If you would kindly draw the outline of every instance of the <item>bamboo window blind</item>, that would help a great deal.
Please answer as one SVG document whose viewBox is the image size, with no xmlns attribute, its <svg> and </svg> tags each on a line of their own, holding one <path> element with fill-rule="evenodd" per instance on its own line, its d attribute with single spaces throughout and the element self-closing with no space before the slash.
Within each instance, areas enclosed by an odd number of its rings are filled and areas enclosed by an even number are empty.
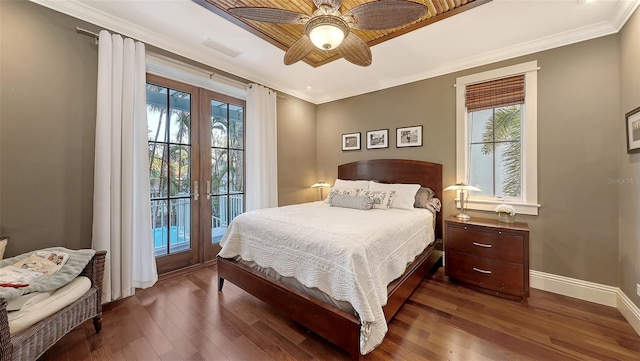
<svg viewBox="0 0 640 361">
<path fill-rule="evenodd" d="M 483 82 L 466 86 L 465 103 L 468 112 L 519 104 L 524 104 L 525 94 L 525 90 L 524 75 L 518 75 L 505 78 Z"/>
</svg>

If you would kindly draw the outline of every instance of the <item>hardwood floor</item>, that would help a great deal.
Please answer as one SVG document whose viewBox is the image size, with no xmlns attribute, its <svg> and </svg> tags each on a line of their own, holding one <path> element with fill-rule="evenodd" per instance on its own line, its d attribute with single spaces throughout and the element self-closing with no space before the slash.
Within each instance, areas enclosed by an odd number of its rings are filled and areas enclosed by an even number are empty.
<svg viewBox="0 0 640 361">
<path fill-rule="evenodd" d="M 434 279 L 425 280 L 388 326 L 389 331 L 382 344 L 365 357 L 365 361 L 389 360 L 640 360 L 640 337 L 616 309 L 533 289 L 528 302 L 514 302 L 475 292 L 446 281 L 441 268 Z M 189 274 L 162 281 L 150 289 L 138 291 L 135 296 L 104 306 L 103 331 L 96 335 L 90 320 L 70 333 L 44 355 L 40 360 L 348 360 L 347 356 L 325 341 L 272 310 L 260 301 L 227 282 L 222 293 L 218 293 L 215 265 Z"/>
</svg>

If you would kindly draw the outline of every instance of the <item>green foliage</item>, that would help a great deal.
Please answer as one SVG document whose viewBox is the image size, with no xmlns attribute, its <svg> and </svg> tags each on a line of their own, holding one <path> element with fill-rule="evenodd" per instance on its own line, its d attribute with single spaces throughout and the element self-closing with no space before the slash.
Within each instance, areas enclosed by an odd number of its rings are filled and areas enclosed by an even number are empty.
<svg viewBox="0 0 640 361">
<path fill-rule="evenodd" d="M 504 165 L 502 172 L 502 190 L 505 195 L 513 197 L 519 197 L 521 193 L 521 117 L 520 106 L 510 106 L 496 109 L 493 116 L 489 119 L 482 135 L 482 141 L 486 142 L 482 148 L 482 153 L 486 155 L 490 154 L 494 151 L 494 147 L 500 144 L 505 146 L 505 150 L 500 154 Z"/>
</svg>

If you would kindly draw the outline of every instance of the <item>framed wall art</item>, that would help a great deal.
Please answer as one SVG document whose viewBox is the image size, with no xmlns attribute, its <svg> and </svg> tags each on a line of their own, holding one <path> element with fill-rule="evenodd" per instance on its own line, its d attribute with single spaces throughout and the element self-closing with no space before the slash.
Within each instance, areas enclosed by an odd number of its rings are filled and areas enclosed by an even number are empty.
<svg viewBox="0 0 640 361">
<path fill-rule="evenodd" d="M 366 139 L 367 149 L 371 149 L 388 148 L 389 146 L 388 140 L 389 136 L 389 132 L 388 129 L 384 129 L 380 130 L 366 131 Z"/>
<path fill-rule="evenodd" d="M 343 134 L 342 137 L 342 150 L 345 151 L 356 150 L 360 150 L 361 148 L 361 135 L 360 131 L 355 133 L 351 133 Z"/>
<path fill-rule="evenodd" d="M 640 107 L 639 107 L 625 114 L 625 121 L 627 140 L 627 153 L 635 153 L 640 152 Z"/>
<path fill-rule="evenodd" d="M 413 126 L 409 127 L 397 128 L 397 135 L 396 146 L 397 148 L 406 147 L 414 147 L 423 145 L 422 138 L 422 126 Z"/>
</svg>

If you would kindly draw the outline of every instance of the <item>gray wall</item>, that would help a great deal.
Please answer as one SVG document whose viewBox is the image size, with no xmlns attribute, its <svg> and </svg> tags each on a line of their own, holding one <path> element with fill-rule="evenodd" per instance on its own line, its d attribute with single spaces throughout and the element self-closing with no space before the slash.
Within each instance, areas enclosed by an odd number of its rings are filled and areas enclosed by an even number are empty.
<svg viewBox="0 0 640 361">
<path fill-rule="evenodd" d="M 90 25 L 25 1 L 0 1 L 0 34 L 1 38 L 0 71 L 2 78 L 0 87 L 0 163 L 2 167 L 0 189 L 1 234 L 11 237 L 7 251 L 8 256 L 43 247 L 60 245 L 72 248 L 89 247 L 91 243 L 93 174 L 97 60 L 97 48 L 93 38 L 76 34 L 73 27 L 82 26 L 91 29 Z"/>
<path fill-rule="evenodd" d="M 636 293 L 636 284 L 640 282 L 640 153 L 632 154 L 626 154 L 626 131 L 624 127 L 624 114 L 640 106 L 640 69 L 638 65 L 638 59 L 640 59 L 640 11 L 636 11 L 620 33 L 620 46 L 621 50 L 620 65 L 620 112 L 617 122 L 618 135 L 615 150 L 620 153 L 619 162 L 619 179 L 622 183 L 615 183 L 607 187 L 617 189 L 619 202 L 619 274 L 618 285 L 625 294 L 634 302 L 636 306 L 640 307 L 640 298 Z"/>
<path fill-rule="evenodd" d="M 319 105 L 317 115 L 318 141 L 318 175 L 333 182 L 338 164 L 362 159 L 381 158 L 407 158 L 443 163 L 445 184 L 453 184 L 455 180 L 455 78 L 461 76 L 537 59 L 540 69 L 538 76 L 538 155 L 539 201 L 542 205 L 539 216 L 518 216 L 519 220 L 528 222 L 531 230 L 530 259 L 531 269 L 611 285 L 617 285 L 618 202 L 616 189 L 607 185 L 607 178 L 616 177 L 619 148 L 611 145 L 619 141 L 620 121 L 618 114 L 619 83 L 618 70 L 619 56 L 618 35 L 613 35 L 523 57 L 359 96 Z M 390 149 L 341 152 L 340 147 L 341 133 L 375 130 L 389 127 L 391 136 Z M 395 129 L 400 126 L 424 125 L 424 147 L 395 149 Z M 454 213 L 454 194 L 444 194 L 445 217 Z M 495 218 L 492 212 L 469 212 L 474 216 Z"/>
<path fill-rule="evenodd" d="M 6 255 L 11 256 L 35 249 L 52 246 L 78 248 L 91 247 L 97 67 L 97 46 L 93 38 L 76 33 L 75 25 L 97 32 L 100 28 L 27 1 L 0 1 L 0 198 L 0 234 L 11 237 Z M 315 170 L 315 105 L 288 95 L 278 99 L 279 204 L 297 203 L 316 199 L 318 192 L 308 187 L 317 181 Z M 185 59 L 174 55 L 179 60 Z"/>
<path fill-rule="evenodd" d="M 311 189 L 310 186 L 318 181 L 316 174 L 316 105 L 288 95 L 280 96 L 279 94 L 277 103 L 278 131 L 277 135 L 278 139 L 278 202 L 280 206 L 319 200 L 318 189 Z"/>
<path fill-rule="evenodd" d="M 518 216 L 531 225 L 531 269 L 620 287 L 639 306 L 634 287 L 640 278 L 640 234 L 636 220 L 640 214 L 640 190 L 637 184 L 611 185 L 609 179 L 640 179 L 640 156 L 624 154 L 623 114 L 640 105 L 640 72 L 635 64 L 640 56 L 640 16 L 636 14 L 619 35 L 614 35 L 385 90 L 316 106 L 288 95 L 278 99 L 278 148 L 279 204 L 284 205 L 318 199 L 318 191 L 307 187 L 318 180 L 333 182 L 338 164 L 362 159 L 383 158 L 403 158 L 433 161 L 444 164 L 444 184 L 455 182 L 455 98 L 453 85 L 456 77 L 535 59 L 539 61 L 539 200 L 542 206 L 538 217 Z M 0 1 L 0 234 L 12 236 L 7 255 L 48 246 L 89 247 L 91 235 L 95 101 L 97 50 L 92 38 L 74 33 L 75 25 L 97 31 L 95 26 L 25 1 Z M 395 127 L 424 125 L 424 147 L 395 149 Z M 391 136 L 389 149 L 365 150 L 364 132 L 388 127 Z M 356 131 L 363 132 L 363 151 L 340 151 L 340 134 Z M 453 194 L 445 194 L 445 216 L 454 213 Z M 494 217 L 491 213 L 474 212 L 475 216 Z"/>
</svg>

